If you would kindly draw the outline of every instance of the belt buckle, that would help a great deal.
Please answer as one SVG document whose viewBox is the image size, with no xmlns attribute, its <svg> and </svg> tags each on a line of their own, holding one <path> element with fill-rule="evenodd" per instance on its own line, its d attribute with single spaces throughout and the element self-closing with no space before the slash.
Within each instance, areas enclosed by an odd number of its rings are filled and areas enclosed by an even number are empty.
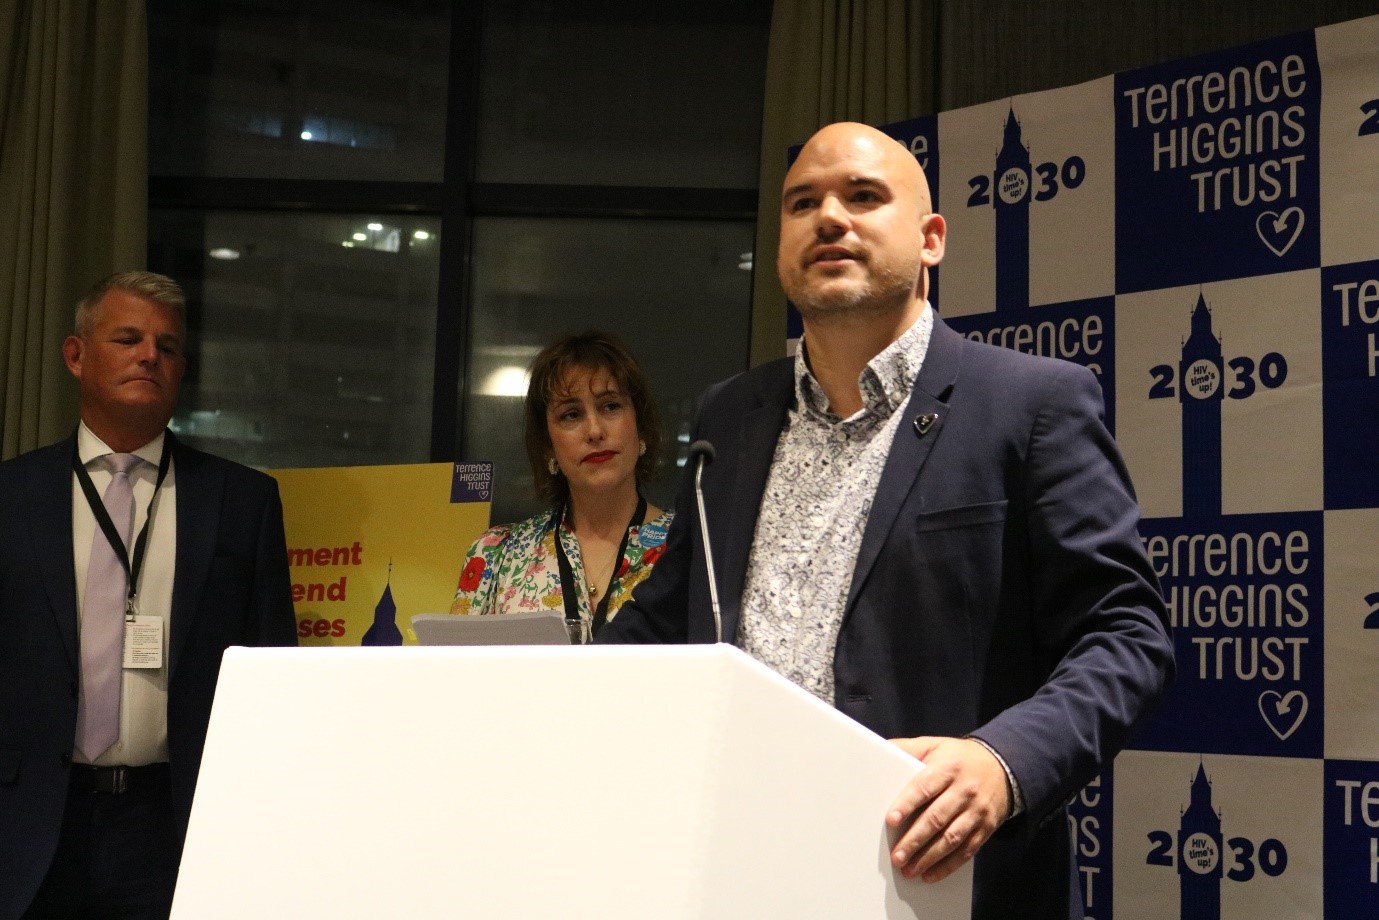
<svg viewBox="0 0 1379 920">
<path fill-rule="evenodd" d="M 107 788 L 103 790 L 110 794 L 124 794 L 129 788 L 129 773 L 127 767 L 118 766 L 110 768 L 105 774 L 109 781 Z"/>
<path fill-rule="evenodd" d="M 80 768 L 86 779 L 83 785 L 87 792 L 111 795 L 118 795 L 127 792 L 131 784 L 130 768 L 123 766 L 101 767 L 84 765 Z"/>
</svg>

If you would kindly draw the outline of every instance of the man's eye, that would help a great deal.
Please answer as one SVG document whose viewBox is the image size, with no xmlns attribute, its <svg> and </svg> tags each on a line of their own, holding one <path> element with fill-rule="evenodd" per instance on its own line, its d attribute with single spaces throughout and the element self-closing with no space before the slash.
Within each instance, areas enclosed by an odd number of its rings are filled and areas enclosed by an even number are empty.
<svg viewBox="0 0 1379 920">
<path fill-rule="evenodd" d="M 788 210 L 793 213 L 803 211 L 808 209 L 814 205 L 814 199 L 810 198 L 798 198 L 791 202 Z"/>
</svg>

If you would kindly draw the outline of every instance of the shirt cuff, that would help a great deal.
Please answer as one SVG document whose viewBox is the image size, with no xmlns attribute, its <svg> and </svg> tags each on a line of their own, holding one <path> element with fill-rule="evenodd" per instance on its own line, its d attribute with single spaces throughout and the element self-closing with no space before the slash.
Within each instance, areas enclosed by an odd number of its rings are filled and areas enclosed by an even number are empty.
<svg viewBox="0 0 1379 920">
<path fill-rule="evenodd" d="M 1023 812 L 1025 807 L 1020 787 L 1009 765 L 997 750 L 980 738 L 973 736 L 967 736 L 969 740 L 973 740 L 981 745 L 995 757 L 1003 769 L 1006 775 L 1011 806 L 1010 813 L 1006 819 L 1014 818 Z"/>
</svg>

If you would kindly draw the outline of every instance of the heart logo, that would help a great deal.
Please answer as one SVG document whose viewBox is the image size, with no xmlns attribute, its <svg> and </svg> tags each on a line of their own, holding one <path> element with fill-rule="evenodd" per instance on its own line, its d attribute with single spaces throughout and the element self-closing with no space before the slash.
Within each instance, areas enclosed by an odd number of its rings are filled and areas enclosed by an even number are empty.
<svg viewBox="0 0 1379 920">
<path fill-rule="evenodd" d="M 1283 694 L 1270 690 L 1262 693 L 1258 700 L 1259 710 L 1264 720 L 1280 741 L 1285 740 L 1295 732 L 1302 723 L 1308 711 L 1309 702 L 1305 693 L 1299 689 Z"/>
<path fill-rule="evenodd" d="M 1305 215 L 1300 207 L 1293 206 L 1280 213 L 1272 211 L 1266 211 L 1258 215 L 1256 222 L 1257 233 L 1266 246 L 1277 256 L 1282 257 L 1298 239 L 1304 225 Z"/>
</svg>

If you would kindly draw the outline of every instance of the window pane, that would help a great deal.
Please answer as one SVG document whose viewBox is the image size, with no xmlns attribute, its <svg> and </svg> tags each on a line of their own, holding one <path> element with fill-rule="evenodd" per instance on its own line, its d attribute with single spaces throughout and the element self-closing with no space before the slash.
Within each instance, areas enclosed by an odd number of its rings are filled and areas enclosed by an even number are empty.
<svg viewBox="0 0 1379 920">
<path fill-rule="evenodd" d="M 439 0 L 295 0 L 265 4 L 251 0 L 150 0 L 150 171 L 152 175 L 440 181 L 442 174 L 447 91 L 450 3 Z"/>
<path fill-rule="evenodd" d="M 771 7 L 769 0 L 707 0 L 686 4 L 623 0 L 553 3 L 548 0 L 486 0 L 484 9 L 478 176 L 482 182 L 748 188 L 756 187 L 767 44 Z"/>
<path fill-rule="evenodd" d="M 494 522 L 513 521 L 539 511 L 522 440 L 523 373 L 539 350 L 563 333 L 600 327 L 628 343 L 647 373 L 666 426 L 663 472 L 648 490 L 648 499 L 663 506 L 670 503 L 688 442 L 695 400 L 705 387 L 744 369 L 747 363 L 751 269 L 752 223 L 720 222 L 490 218 L 475 221 L 473 307 L 464 432 L 464 458 L 495 461 Z"/>
<path fill-rule="evenodd" d="M 439 261 L 439 220 L 429 218 L 155 210 L 150 213 L 150 266 L 179 280 L 187 290 L 190 363 L 173 429 L 189 443 L 253 466 L 282 467 L 407 463 L 428 461 Z"/>
</svg>

